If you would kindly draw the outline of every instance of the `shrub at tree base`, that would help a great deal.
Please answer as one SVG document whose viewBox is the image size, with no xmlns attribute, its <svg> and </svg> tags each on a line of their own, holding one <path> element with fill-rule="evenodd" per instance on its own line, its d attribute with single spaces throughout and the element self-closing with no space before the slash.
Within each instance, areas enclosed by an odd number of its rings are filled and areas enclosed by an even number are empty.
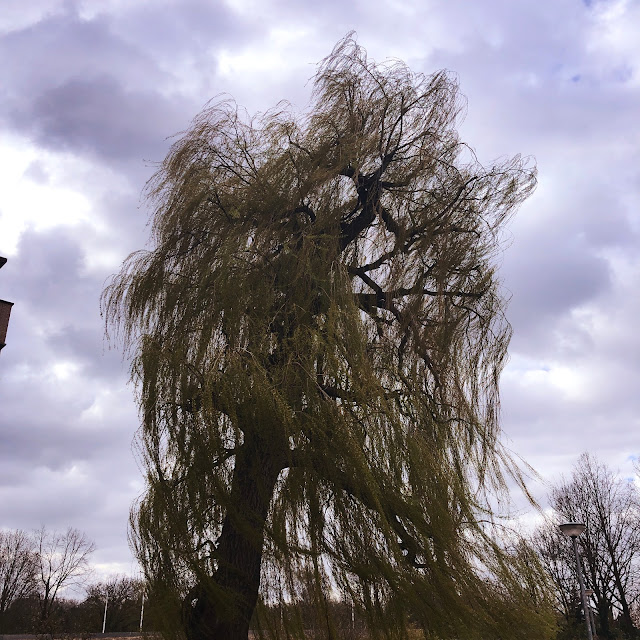
<svg viewBox="0 0 640 640">
<path fill-rule="evenodd" d="M 246 118 L 231 101 L 208 106 L 171 150 L 148 188 L 153 211 L 153 250 L 133 254 L 103 294 L 105 317 L 134 352 L 132 372 L 138 387 L 142 424 L 138 442 L 146 470 L 147 492 L 132 513 L 134 546 L 166 614 L 167 631 L 195 640 L 245 638 L 257 603 L 287 602 L 292 614 L 282 619 L 290 637 L 303 637 L 303 606 L 313 605 L 316 637 L 340 637 L 329 599 L 342 592 L 368 626 L 370 637 L 408 637 L 409 620 L 437 637 L 547 637 L 550 627 L 542 579 L 534 560 L 499 546 L 486 525 L 489 495 L 504 488 L 504 474 L 521 477 L 498 443 L 498 380 L 510 334 L 493 266 L 503 223 L 534 186 L 536 173 L 517 157 L 484 169 L 454 130 L 462 105 L 455 81 L 446 73 L 415 75 L 399 62 L 376 66 L 349 36 L 318 66 L 311 108 L 297 117 L 284 104 L 257 119 Z M 261 636 L 279 637 L 258 608 L 254 619 Z"/>
</svg>

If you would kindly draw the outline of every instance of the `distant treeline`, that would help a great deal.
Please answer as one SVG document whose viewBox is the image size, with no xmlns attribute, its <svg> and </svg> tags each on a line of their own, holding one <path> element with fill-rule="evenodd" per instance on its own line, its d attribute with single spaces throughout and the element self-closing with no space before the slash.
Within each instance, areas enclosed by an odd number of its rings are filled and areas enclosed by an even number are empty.
<svg viewBox="0 0 640 640">
<path fill-rule="evenodd" d="M 117 575 L 104 582 L 91 583 L 89 558 L 95 547 L 93 542 L 83 533 L 71 527 L 64 532 L 50 531 L 43 527 L 31 534 L 20 530 L 0 530 L 0 634 L 51 633 L 89 634 L 102 632 L 104 622 L 105 632 L 135 632 L 140 630 L 143 595 L 146 591 L 143 581 Z M 153 630 L 154 605 L 152 601 L 144 604 L 144 630 Z M 86 595 L 81 601 L 64 597 L 70 588 Z"/>
<path fill-rule="evenodd" d="M 126 577 L 118 577 L 105 582 L 99 582 L 88 586 L 86 598 L 79 600 L 57 598 L 50 610 L 47 618 L 43 620 L 41 616 L 41 599 L 37 593 L 15 599 L 7 609 L 0 614 L 1 634 L 48 633 L 77 634 L 82 636 L 102 632 L 104 622 L 105 633 L 139 632 L 141 619 L 144 582 Z M 145 600 L 143 626 L 146 631 L 153 630 L 154 607 L 152 601 Z M 105 604 L 107 604 L 105 621 Z"/>
</svg>

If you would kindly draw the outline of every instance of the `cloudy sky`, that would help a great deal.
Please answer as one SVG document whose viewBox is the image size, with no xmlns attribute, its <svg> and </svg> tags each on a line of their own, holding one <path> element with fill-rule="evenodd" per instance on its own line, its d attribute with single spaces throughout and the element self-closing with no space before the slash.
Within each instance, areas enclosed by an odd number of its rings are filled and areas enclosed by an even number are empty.
<svg viewBox="0 0 640 640">
<path fill-rule="evenodd" d="M 15 302 L 5 348 L 0 356 L 0 528 L 79 527 L 96 541 L 95 565 L 99 575 L 137 571 L 127 545 L 128 507 L 143 488 L 130 446 L 139 421 L 119 346 L 105 342 L 98 300 L 105 280 L 131 251 L 146 246 L 148 211 L 141 199 L 142 188 L 171 142 L 212 96 L 227 92 L 251 112 L 267 109 L 283 98 L 301 110 L 307 104 L 315 65 L 352 28 L 373 59 L 401 58 L 417 71 L 453 70 L 469 103 L 461 134 L 484 162 L 517 152 L 537 158 L 540 185 L 510 225 L 511 244 L 504 254 L 501 275 L 511 298 L 509 317 L 514 328 L 510 362 L 502 378 L 503 428 L 508 446 L 537 469 L 546 482 L 557 481 L 586 449 L 627 477 L 633 476 L 633 457 L 640 455 L 640 296 L 640 38 L 639 0 L 319 0 L 315 3 L 287 0 L 1 0 L 0 35 L 0 254 L 10 259 L 0 273 L 0 298 Z M 545 482 L 533 482 L 534 493 L 544 502 Z"/>
</svg>

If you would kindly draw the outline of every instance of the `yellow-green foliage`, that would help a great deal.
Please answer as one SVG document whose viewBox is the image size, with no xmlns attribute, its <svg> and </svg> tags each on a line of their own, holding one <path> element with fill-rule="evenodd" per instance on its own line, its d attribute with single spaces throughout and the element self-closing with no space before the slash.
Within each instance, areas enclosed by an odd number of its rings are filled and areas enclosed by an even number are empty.
<svg viewBox="0 0 640 640">
<path fill-rule="evenodd" d="M 455 123 L 464 105 L 450 74 L 415 75 L 400 61 L 376 66 L 349 36 L 318 66 L 311 107 L 298 117 L 285 105 L 252 120 L 228 100 L 208 106 L 175 144 L 148 187 L 153 211 L 153 249 L 132 255 L 104 293 L 103 304 L 108 319 L 134 351 L 133 369 L 143 422 L 138 441 L 146 470 L 147 492 L 133 512 L 133 540 L 149 578 L 177 613 L 180 600 L 194 584 L 204 584 L 215 594 L 216 550 L 223 520 L 235 508 L 229 499 L 236 456 L 249 434 L 257 433 L 280 470 L 264 532 L 261 596 L 266 606 L 279 597 L 292 605 L 310 598 L 317 606 L 320 633 L 341 636 L 324 612 L 331 594 L 345 593 L 371 625 L 371 637 L 407 637 L 411 625 L 425 628 L 428 637 L 546 637 L 548 617 L 544 597 L 531 600 L 531 577 L 541 575 L 535 562 L 507 552 L 478 521 L 490 516 L 489 496 L 504 489 L 504 471 L 519 482 L 521 477 L 498 443 L 498 380 L 510 334 L 494 269 L 503 223 L 535 185 L 535 171 L 518 157 L 484 168 L 457 135 Z M 302 617 L 289 616 L 290 634 L 302 634 Z"/>
</svg>

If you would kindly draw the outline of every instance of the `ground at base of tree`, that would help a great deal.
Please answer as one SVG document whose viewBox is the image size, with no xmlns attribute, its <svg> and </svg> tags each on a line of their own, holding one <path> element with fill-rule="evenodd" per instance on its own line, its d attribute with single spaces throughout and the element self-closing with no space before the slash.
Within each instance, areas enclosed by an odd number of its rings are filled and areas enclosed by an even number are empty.
<svg viewBox="0 0 640 640">
<path fill-rule="evenodd" d="M 161 635 L 153 632 L 146 633 L 134 632 L 114 632 L 112 633 L 66 633 L 44 634 L 0 634 L 0 640 L 83 640 L 108 638 L 111 639 L 125 638 L 128 640 L 160 640 Z"/>
</svg>

